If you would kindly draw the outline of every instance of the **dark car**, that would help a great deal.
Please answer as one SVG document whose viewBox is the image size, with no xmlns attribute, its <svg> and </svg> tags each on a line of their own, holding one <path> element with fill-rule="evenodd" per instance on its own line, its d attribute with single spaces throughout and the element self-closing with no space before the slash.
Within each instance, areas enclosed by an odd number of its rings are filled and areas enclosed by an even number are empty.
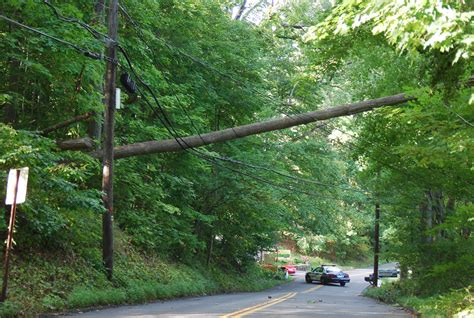
<svg viewBox="0 0 474 318">
<path fill-rule="evenodd" d="M 348 274 L 343 272 L 342 270 L 335 265 L 321 265 L 310 272 L 306 272 L 305 279 L 307 283 L 311 283 L 314 281 L 318 281 L 322 284 L 334 283 L 338 283 L 342 286 L 345 286 L 345 284 L 351 282 Z"/>
</svg>

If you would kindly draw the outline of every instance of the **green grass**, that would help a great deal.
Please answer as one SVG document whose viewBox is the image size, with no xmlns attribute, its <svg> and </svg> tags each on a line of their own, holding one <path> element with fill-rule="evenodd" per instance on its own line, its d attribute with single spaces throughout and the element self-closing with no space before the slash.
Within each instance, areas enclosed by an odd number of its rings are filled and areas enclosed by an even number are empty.
<svg viewBox="0 0 474 318">
<path fill-rule="evenodd" d="M 149 254 L 144 255 L 130 246 L 121 246 L 117 251 L 115 259 L 114 280 L 109 283 L 101 269 L 100 250 L 89 250 L 83 255 L 62 252 L 50 253 L 40 253 L 24 250 L 22 254 L 12 254 L 8 301 L 0 305 L 0 317 L 33 316 L 40 313 L 62 312 L 74 309 L 126 304 L 146 303 L 155 300 L 197 295 L 243 291 L 257 291 L 281 284 L 282 280 L 275 279 L 275 273 L 266 271 L 257 266 L 252 266 L 244 273 L 231 270 L 225 270 L 216 266 L 208 268 L 198 264 L 191 266 L 166 262 Z"/>
<path fill-rule="evenodd" d="M 452 290 L 446 293 L 425 297 L 421 297 L 411 294 L 405 289 L 403 285 L 398 282 L 386 282 L 379 288 L 367 288 L 364 293 L 365 296 L 377 299 L 384 302 L 399 304 L 404 307 L 409 308 L 424 317 L 470 317 L 474 316 L 474 287 L 470 286 L 464 289 Z"/>
</svg>

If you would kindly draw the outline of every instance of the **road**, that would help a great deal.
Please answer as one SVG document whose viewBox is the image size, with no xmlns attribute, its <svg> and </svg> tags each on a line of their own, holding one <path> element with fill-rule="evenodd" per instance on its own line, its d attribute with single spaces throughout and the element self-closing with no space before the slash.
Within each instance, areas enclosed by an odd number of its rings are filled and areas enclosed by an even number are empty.
<svg viewBox="0 0 474 318">
<path fill-rule="evenodd" d="M 187 298 L 141 305 L 120 307 L 93 311 L 67 316 L 81 318 L 116 317 L 120 318 L 125 317 L 143 318 L 160 317 L 218 317 L 222 318 L 239 317 L 335 317 L 411 317 L 412 315 L 403 309 L 380 303 L 372 299 L 362 297 L 361 293 L 367 285 L 363 278 L 372 271 L 368 269 L 358 269 L 349 271 L 351 282 L 343 288 L 338 285 L 321 285 L 317 283 L 308 284 L 304 282 L 304 272 L 297 272 L 293 282 L 264 291 L 253 293 L 239 293 Z"/>
</svg>

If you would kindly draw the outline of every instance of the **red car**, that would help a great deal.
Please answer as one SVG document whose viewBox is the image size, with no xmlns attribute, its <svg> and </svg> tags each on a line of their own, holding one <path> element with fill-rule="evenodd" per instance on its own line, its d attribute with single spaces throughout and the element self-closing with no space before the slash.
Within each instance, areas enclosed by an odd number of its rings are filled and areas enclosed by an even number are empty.
<svg viewBox="0 0 474 318">
<path fill-rule="evenodd" d="M 282 266 L 282 269 L 287 272 L 288 272 L 289 275 L 294 275 L 296 272 L 296 267 L 293 265 L 286 265 Z"/>
</svg>

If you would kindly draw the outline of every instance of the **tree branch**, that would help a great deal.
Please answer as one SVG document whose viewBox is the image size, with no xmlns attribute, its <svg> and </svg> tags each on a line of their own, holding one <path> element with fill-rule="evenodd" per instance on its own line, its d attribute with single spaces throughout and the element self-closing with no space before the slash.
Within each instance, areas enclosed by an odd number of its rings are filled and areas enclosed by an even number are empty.
<svg viewBox="0 0 474 318">
<path fill-rule="evenodd" d="M 45 136 L 51 132 L 70 125 L 79 121 L 81 121 L 89 118 L 96 114 L 94 113 L 96 112 L 87 112 L 87 113 L 80 115 L 77 116 L 57 124 L 49 127 L 41 131 L 41 134 Z"/>
<path fill-rule="evenodd" d="M 284 22 L 280 25 L 283 27 L 288 28 L 292 28 L 297 29 L 304 30 L 307 26 L 300 24 L 289 24 L 285 22 Z"/>
</svg>

